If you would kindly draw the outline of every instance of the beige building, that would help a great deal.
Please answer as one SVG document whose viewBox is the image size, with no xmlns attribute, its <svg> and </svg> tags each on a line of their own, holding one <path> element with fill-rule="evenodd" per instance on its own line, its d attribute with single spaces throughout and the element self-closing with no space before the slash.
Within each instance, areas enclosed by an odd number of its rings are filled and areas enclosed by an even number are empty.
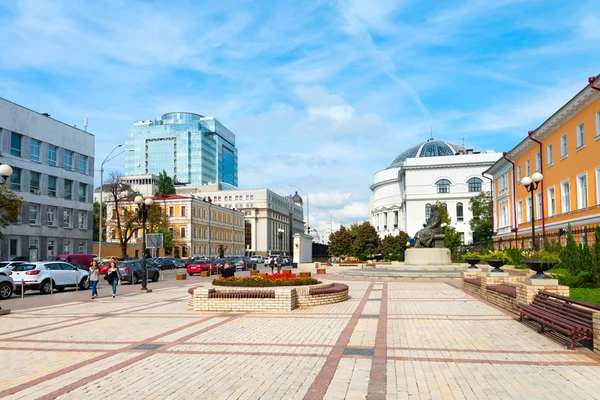
<svg viewBox="0 0 600 400">
<path fill-rule="evenodd" d="M 167 225 L 173 236 L 173 256 L 185 258 L 192 256 L 227 256 L 244 255 L 245 248 L 244 244 L 245 236 L 244 213 L 240 211 L 223 207 L 214 203 L 210 199 L 204 200 L 196 197 L 173 194 L 150 196 L 162 210 L 162 214 L 167 216 Z M 107 242 L 118 242 L 114 206 L 114 202 L 107 201 Z M 119 203 L 119 207 L 126 207 L 132 210 L 137 210 L 137 205 L 132 201 Z M 142 228 L 138 226 L 133 233 L 133 240 L 142 240 Z"/>
</svg>

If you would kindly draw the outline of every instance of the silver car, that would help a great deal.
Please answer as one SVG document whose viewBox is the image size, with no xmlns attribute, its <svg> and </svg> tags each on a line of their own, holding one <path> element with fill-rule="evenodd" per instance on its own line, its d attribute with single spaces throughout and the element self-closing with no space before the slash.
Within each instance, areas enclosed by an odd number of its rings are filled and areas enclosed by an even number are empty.
<svg viewBox="0 0 600 400">
<path fill-rule="evenodd" d="M 8 276 L 2 275 L 0 275 L 0 300 L 5 300 L 10 298 L 14 292 L 15 288 L 15 284 L 13 280 L 13 279 Z"/>
<path fill-rule="evenodd" d="M 8 276 L 10 272 L 14 267 L 15 266 L 24 263 L 24 261 L 0 261 L 0 275 Z"/>
<path fill-rule="evenodd" d="M 85 290 L 89 288 L 88 272 L 84 270 L 80 270 L 68 263 L 57 261 L 41 262 L 25 263 L 15 266 L 9 276 L 16 282 L 16 289 L 19 293 L 23 290 L 38 290 L 43 294 L 50 294 L 53 290 L 62 291 L 66 288 L 79 286 L 80 289 Z"/>
</svg>

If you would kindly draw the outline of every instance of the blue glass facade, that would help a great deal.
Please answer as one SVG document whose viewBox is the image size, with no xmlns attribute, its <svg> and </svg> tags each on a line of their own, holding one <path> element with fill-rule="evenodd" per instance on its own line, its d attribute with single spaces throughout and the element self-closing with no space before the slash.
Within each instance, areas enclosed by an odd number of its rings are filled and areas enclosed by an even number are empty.
<svg viewBox="0 0 600 400">
<path fill-rule="evenodd" d="M 195 186 L 220 182 L 224 182 L 237 187 L 238 183 L 238 155 L 235 146 L 235 135 L 214 118 L 210 117 L 206 118 L 198 114 L 176 112 L 164 114 L 159 120 L 140 121 L 130 127 L 126 138 L 125 175 L 158 174 L 164 170 L 177 183 Z"/>
</svg>

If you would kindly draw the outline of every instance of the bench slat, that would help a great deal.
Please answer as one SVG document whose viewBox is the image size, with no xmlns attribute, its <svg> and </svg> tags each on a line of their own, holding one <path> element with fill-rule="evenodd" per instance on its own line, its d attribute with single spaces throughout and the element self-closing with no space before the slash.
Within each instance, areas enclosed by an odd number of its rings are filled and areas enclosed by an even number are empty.
<svg viewBox="0 0 600 400">
<path fill-rule="evenodd" d="M 542 308 L 532 305 L 530 305 L 525 308 L 528 312 L 535 313 L 546 318 L 555 320 L 566 328 L 581 329 L 592 329 L 593 325 L 592 325 L 591 321 L 583 321 L 571 319 L 563 314 L 554 310 L 546 308 Z"/>
<path fill-rule="evenodd" d="M 539 295 L 556 298 L 564 301 L 570 303 L 582 306 L 591 309 L 598 311 L 600 311 L 600 305 L 583 301 L 560 295 L 550 292 L 544 291 L 542 291 L 537 294 Z"/>
<path fill-rule="evenodd" d="M 553 309 L 560 313 L 565 314 L 564 316 L 572 319 L 577 320 L 592 321 L 592 313 L 580 313 L 579 310 L 569 306 L 565 303 L 557 303 L 553 301 L 549 301 L 542 299 L 535 299 L 533 303 L 531 303 L 542 307 L 546 307 L 550 309 Z"/>
</svg>

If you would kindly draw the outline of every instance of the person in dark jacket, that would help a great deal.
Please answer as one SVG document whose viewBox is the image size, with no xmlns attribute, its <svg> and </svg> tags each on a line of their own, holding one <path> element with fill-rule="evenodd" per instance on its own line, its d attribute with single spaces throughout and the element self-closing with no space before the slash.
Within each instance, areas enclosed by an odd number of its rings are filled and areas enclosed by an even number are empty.
<svg viewBox="0 0 600 400">
<path fill-rule="evenodd" d="M 272 275 L 274 272 L 275 263 L 275 259 L 274 257 L 270 257 L 269 266 L 270 264 L 271 270 Z"/>
<path fill-rule="evenodd" d="M 221 274 L 223 278 L 233 277 L 235 274 L 235 268 L 231 266 L 232 265 L 228 262 L 227 262 Z"/>
<path fill-rule="evenodd" d="M 115 298 L 116 296 L 117 285 L 120 279 L 121 279 L 121 275 L 119 269 L 114 261 L 110 261 L 110 266 L 107 273 L 106 278 L 105 278 L 112 287 L 112 297 Z"/>
</svg>

